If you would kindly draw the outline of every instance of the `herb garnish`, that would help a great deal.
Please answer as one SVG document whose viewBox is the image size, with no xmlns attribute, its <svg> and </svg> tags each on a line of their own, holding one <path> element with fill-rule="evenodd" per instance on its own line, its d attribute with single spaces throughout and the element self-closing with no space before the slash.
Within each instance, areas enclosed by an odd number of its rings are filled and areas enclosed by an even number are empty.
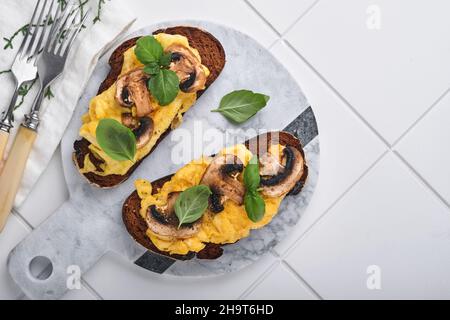
<svg viewBox="0 0 450 320">
<path fill-rule="evenodd" d="M 116 120 L 112 119 L 101 119 L 96 130 L 96 135 L 97 141 L 101 149 L 110 157 L 114 160 L 121 161 L 128 160 L 133 161 L 136 153 L 136 140 L 135 136 L 131 130 Z"/>
<path fill-rule="evenodd" d="M 162 45 L 152 36 L 146 36 L 139 39 L 136 43 L 135 54 L 139 61 L 144 64 L 144 72 L 150 75 L 151 77 L 148 82 L 148 88 L 161 106 L 165 106 L 171 103 L 176 97 L 179 91 L 179 79 L 174 71 L 167 69 L 169 67 L 171 60 L 171 53 L 166 53 L 165 55 Z"/>
<path fill-rule="evenodd" d="M 221 101 L 218 109 L 211 110 L 214 112 L 219 112 L 228 119 L 233 122 L 238 124 L 242 123 L 246 121 L 252 117 L 260 110 L 265 107 L 270 98 L 269 96 L 262 94 L 253 92 L 249 90 L 238 90 L 230 93 L 224 96 Z"/>
<path fill-rule="evenodd" d="M 264 217 L 265 211 L 265 203 L 258 190 L 260 183 L 260 178 L 258 161 L 258 157 L 256 155 L 251 158 L 244 171 L 244 184 L 246 188 L 246 193 L 244 199 L 244 204 L 248 217 L 251 221 L 256 222 L 260 221 Z"/>
<path fill-rule="evenodd" d="M 179 224 L 178 229 L 182 224 L 191 223 L 197 221 L 203 214 L 206 210 L 208 206 L 208 201 L 209 197 L 212 193 L 209 187 L 205 185 L 198 185 L 187 189 L 180 194 L 177 199 L 175 203 L 175 213 L 179 220 Z"/>
</svg>

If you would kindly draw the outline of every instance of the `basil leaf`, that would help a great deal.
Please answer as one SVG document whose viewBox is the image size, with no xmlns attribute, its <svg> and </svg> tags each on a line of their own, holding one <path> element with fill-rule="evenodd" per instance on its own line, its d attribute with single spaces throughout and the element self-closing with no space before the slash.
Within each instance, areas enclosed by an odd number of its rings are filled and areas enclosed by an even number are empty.
<svg viewBox="0 0 450 320">
<path fill-rule="evenodd" d="M 160 69 L 159 63 L 153 62 L 144 67 L 143 71 L 147 74 L 153 76 L 158 74 Z"/>
<path fill-rule="evenodd" d="M 175 72 L 165 69 L 160 69 L 157 75 L 154 76 L 149 79 L 148 86 L 152 94 L 157 100 L 161 106 L 165 106 L 171 103 L 175 99 L 178 94 L 179 90 L 179 79 Z"/>
<path fill-rule="evenodd" d="M 172 60 L 172 53 L 165 53 L 160 57 L 159 64 L 163 67 L 169 67 Z"/>
<path fill-rule="evenodd" d="M 245 168 L 244 173 L 244 184 L 246 188 L 246 193 L 244 199 L 244 204 L 247 215 L 251 221 L 256 222 L 260 221 L 263 217 L 265 213 L 265 203 L 258 190 L 260 183 L 260 179 L 258 157 L 254 155 L 249 162 Z"/>
<path fill-rule="evenodd" d="M 260 194 L 256 191 L 252 192 L 247 192 L 244 198 L 244 203 L 245 209 L 250 220 L 254 222 L 258 222 L 259 221 L 264 217 L 265 211 L 265 203 L 263 199 Z"/>
<path fill-rule="evenodd" d="M 115 160 L 120 161 L 128 160 L 133 161 L 136 153 L 136 140 L 135 136 L 131 130 L 123 125 L 119 122 L 113 119 L 101 119 L 96 129 L 96 139 L 101 149 L 110 157 Z"/>
<path fill-rule="evenodd" d="M 220 112 L 224 116 L 231 121 L 235 123 L 242 123 L 246 121 L 253 116 L 260 110 L 265 107 L 270 98 L 270 97 L 265 95 L 253 92 L 249 90 L 237 90 L 239 91 L 234 91 L 224 96 L 221 101 L 218 109 L 212 110 L 212 112 Z"/>
<path fill-rule="evenodd" d="M 212 193 L 208 186 L 202 185 L 198 185 L 193 187 L 189 188 L 181 193 L 178 197 L 175 203 L 175 213 L 179 220 L 179 227 L 183 224 L 187 223 L 191 223 L 197 221 L 204 213 L 208 206 L 208 201 L 209 197 Z"/>
<path fill-rule="evenodd" d="M 258 158 L 256 155 L 251 158 L 244 171 L 244 184 L 247 190 L 251 191 L 255 191 L 259 188 L 260 182 L 259 166 L 258 162 Z"/>
<path fill-rule="evenodd" d="M 135 54 L 138 59 L 142 64 L 146 65 L 152 63 L 159 63 L 160 58 L 163 54 L 163 48 L 159 42 L 152 36 L 146 36 L 139 39 L 136 44 L 135 50 Z"/>
</svg>

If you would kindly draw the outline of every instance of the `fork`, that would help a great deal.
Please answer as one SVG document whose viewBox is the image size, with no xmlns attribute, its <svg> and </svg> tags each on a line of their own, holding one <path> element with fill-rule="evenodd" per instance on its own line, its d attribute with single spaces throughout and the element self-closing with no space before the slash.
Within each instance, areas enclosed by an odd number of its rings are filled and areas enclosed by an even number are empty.
<svg viewBox="0 0 450 320">
<path fill-rule="evenodd" d="M 40 89 L 29 114 L 25 116 L 25 120 L 20 127 L 0 177 L 0 232 L 2 231 L 13 205 L 16 194 L 18 190 L 29 155 L 37 135 L 37 130 L 40 122 L 39 115 L 41 103 L 43 99 L 45 91 L 52 82 L 63 72 L 69 52 L 88 15 L 89 11 L 80 19 L 81 21 L 77 24 L 76 19 L 80 14 L 80 7 L 73 4 L 67 4 L 57 21 L 55 21 L 43 50 L 38 59 L 37 63 L 40 85 Z M 59 6 L 58 11 L 62 9 Z"/>
<path fill-rule="evenodd" d="M 10 129 L 13 127 L 13 114 L 21 86 L 35 79 L 37 75 L 37 71 L 36 60 L 39 53 L 42 49 L 43 41 L 49 28 L 48 20 L 51 15 L 55 1 L 51 1 L 50 6 L 47 6 L 49 0 L 38 0 L 30 22 L 27 28 L 26 34 L 17 53 L 11 68 L 15 86 L 15 90 L 8 109 L 3 112 L 0 122 L 0 161 L 3 160 L 5 149 L 8 141 Z M 42 7 L 39 5 L 43 2 Z"/>
</svg>

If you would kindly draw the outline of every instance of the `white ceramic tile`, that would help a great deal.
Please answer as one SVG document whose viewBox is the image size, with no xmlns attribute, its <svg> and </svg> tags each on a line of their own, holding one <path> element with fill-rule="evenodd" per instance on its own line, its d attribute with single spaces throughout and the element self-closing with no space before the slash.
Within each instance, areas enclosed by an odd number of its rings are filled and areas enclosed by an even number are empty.
<svg viewBox="0 0 450 320">
<path fill-rule="evenodd" d="M 417 180 L 398 158 L 389 153 L 334 208 L 321 222 L 314 227 L 288 256 L 287 261 L 317 293 L 326 299 L 340 299 L 345 298 L 360 299 L 383 299 L 450 298 L 450 257 L 448 250 L 450 243 L 450 211 Z M 374 277 L 369 277 L 367 272 L 369 266 L 376 266 L 375 274 L 380 270 L 381 290 L 369 290 L 367 284 L 368 278 L 372 288 Z M 369 270 L 373 274 L 374 270 Z"/>
<path fill-rule="evenodd" d="M 317 298 L 303 283 L 299 281 L 293 273 L 281 264 L 278 264 L 260 283 L 255 286 L 249 294 L 245 296 L 245 299 L 252 300 L 312 300 Z"/>
<path fill-rule="evenodd" d="M 82 286 L 81 289 L 78 290 L 78 289 L 68 291 L 61 299 L 62 300 L 96 300 L 98 299 L 85 288 L 87 287 Z"/>
<path fill-rule="evenodd" d="M 300 220 L 297 226 L 287 238 L 277 246 L 276 251 L 281 254 L 313 223 L 323 214 L 325 210 L 355 182 L 382 154 L 385 150 L 385 146 L 354 114 L 350 112 L 323 82 L 283 43 L 279 42 L 271 50 L 276 57 L 289 69 L 304 91 L 315 113 L 319 128 L 319 134 L 321 153 L 319 179 L 314 196 L 306 212 Z"/>
<path fill-rule="evenodd" d="M 38 226 L 42 222 L 49 216 L 63 203 L 67 200 L 69 196 L 63 172 L 61 154 L 60 148 L 58 147 L 49 164 L 46 170 L 44 171 L 28 197 L 22 205 L 17 209 L 26 220 L 34 227 Z"/>
<path fill-rule="evenodd" d="M 375 2 L 371 0 L 322 0 L 288 33 L 287 38 L 295 47 L 344 97 L 354 107 L 392 144 L 450 85 L 450 42 L 442 39 L 450 39 L 450 20 L 448 16 L 450 2 L 446 0 L 439 0 L 428 2 L 417 0 L 380 0 Z M 381 16 L 380 29 L 373 29 L 373 22 L 376 16 Z"/>
<path fill-rule="evenodd" d="M 450 95 L 446 95 L 442 101 L 430 111 L 430 113 L 398 144 L 397 149 L 404 159 L 406 159 L 431 186 L 450 204 L 450 150 L 449 146 L 450 136 L 450 127 L 447 122 L 450 118 Z"/>
<path fill-rule="evenodd" d="M 83 286 L 82 285 L 81 289 L 72 290 L 67 292 L 61 299 L 62 300 L 97 300 L 97 298 L 92 294 Z M 23 295 L 18 298 L 21 300 L 30 300 L 29 298 L 24 295 Z"/>
<path fill-rule="evenodd" d="M 134 30 L 159 22 L 191 19 L 198 20 L 203 20 L 215 22 L 234 28 L 250 35 L 262 44 L 268 46 L 276 40 L 277 36 L 275 32 L 245 3 L 241 0 L 218 1 L 198 0 L 194 3 L 182 0 L 171 0 L 169 5 L 163 1 L 153 1 L 129 0 L 130 7 L 139 9 L 134 11 L 137 15 L 138 19 L 132 28 Z"/>
<path fill-rule="evenodd" d="M 270 0 L 249 0 L 249 2 L 277 31 L 281 34 L 285 32 L 292 24 L 314 4 L 317 0 L 276 0 L 278 1 Z"/>
<path fill-rule="evenodd" d="M 4 229 L 0 234 L 0 300 L 9 299 L 14 299 L 19 298 L 22 294 L 21 290 L 18 287 L 13 281 L 8 273 L 6 264 L 8 255 L 11 250 L 28 234 L 28 229 L 14 215 L 11 215 Z"/>
<path fill-rule="evenodd" d="M 264 256 L 256 263 L 238 272 L 215 277 L 199 278 L 201 277 L 178 277 L 159 275 L 141 268 L 133 264 L 114 254 L 107 254 L 89 271 L 85 274 L 84 278 L 93 288 L 97 292 L 105 299 L 198 299 L 236 299 L 276 260 L 271 256 Z"/>
</svg>

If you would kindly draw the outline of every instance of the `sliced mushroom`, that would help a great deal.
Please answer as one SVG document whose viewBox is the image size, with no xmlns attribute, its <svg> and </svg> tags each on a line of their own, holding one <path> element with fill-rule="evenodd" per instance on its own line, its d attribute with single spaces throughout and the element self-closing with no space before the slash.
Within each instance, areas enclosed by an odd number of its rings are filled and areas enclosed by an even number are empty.
<svg viewBox="0 0 450 320">
<path fill-rule="evenodd" d="M 142 67 L 131 71 L 121 76 L 116 83 L 116 93 L 115 98 L 123 107 L 129 107 L 136 106 L 136 113 L 137 117 L 142 117 L 148 115 L 153 109 L 147 84 L 149 77 L 144 73 Z"/>
<path fill-rule="evenodd" d="M 267 171 L 259 172 L 262 176 L 261 179 L 262 193 L 267 196 L 272 197 L 279 197 L 291 191 L 302 177 L 304 168 L 304 159 L 300 151 L 295 148 L 288 146 L 283 149 L 283 155 L 282 160 L 285 165 L 276 165 L 277 171 L 269 173 L 273 173 L 267 176 L 262 173 L 269 171 L 265 168 L 274 167 L 273 163 L 274 159 L 273 156 L 264 157 L 260 156 L 260 168 Z"/>
<path fill-rule="evenodd" d="M 198 233 L 201 221 L 200 219 L 193 223 L 189 224 L 184 224 L 179 227 L 179 221 L 174 209 L 175 202 L 180 193 L 179 192 L 175 192 L 168 195 L 167 204 L 161 208 L 154 205 L 150 206 L 147 213 L 147 217 L 146 221 L 149 229 L 154 233 L 163 237 L 168 238 L 185 239 L 193 236 Z"/>
<path fill-rule="evenodd" d="M 205 88 L 206 80 L 206 74 L 199 60 L 190 49 L 179 44 L 174 44 L 165 49 L 165 51 L 172 54 L 171 60 L 170 69 L 176 73 L 180 81 L 180 90 L 189 93 L 196 92 Z"/>
<path fill-rule="evenodd" d="M 133 132 L 136 137 L 136 147 L 139 149 L 146 145 L 149 141 L 153 133 L 153 120 L 149 117 L 143 117 L 138 119 L 139 123 L 139 126 L 134 129 L 133 128 Z"/>
<path fill-rule="evenodd" d="M 278 157 L 275 156 L 268 152 L 264 154 L 259 158 L 260 165 L 260 169 L 259 171 L 261 176 L 272 176 L 278 174 L 283 168 L 283 167 L 279 161 Z"/>
<path fill-rule="evenodd" d="M 133 130 L 134 129 L 136 129 L 139 125 L 139 120 L 135 117 L 132 116 L 132 113 L 123 113 L 121 119 L 122 124 L 127 127 Z"/>
<path fill-rule="evenodd" d="M 209 207 L 210 211 L 217 213 L 223 211 L 223 204 L 228 198 L 240 206 L 243 202 L 243 200 L 245 193 L 245 189 L 242 183 L 237 180 L 237 175 L 243 171 L 243 164 L 235 155 L 222 155 L 215 157 L 208 167 L 202 178 L 200 183 L 209 186 L 212 192 L 210 199 L 210 205 Z"/>
</svg>

